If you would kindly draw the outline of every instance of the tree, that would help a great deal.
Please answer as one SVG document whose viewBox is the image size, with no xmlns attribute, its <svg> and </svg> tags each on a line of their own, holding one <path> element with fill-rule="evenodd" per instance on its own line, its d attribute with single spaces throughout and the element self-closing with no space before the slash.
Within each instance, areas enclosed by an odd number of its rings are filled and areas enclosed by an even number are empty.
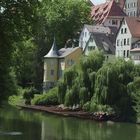
<svg viewBox="0 0 140 140">
<path fill-rule="evenodd" d="M 89 23 L 90 19 L 90 7 L 87 2 L 86 2 L 82 0 L 42 0 L 41 13 L 42 16 L 45 17 L 46 23 L 46 34 L 48 42 L 52 41 L 53 36 L 55 35 L 57 40 L 57 43 L 59 47 L 63 47 L 68 39 L 72 39 L 72 40 L 80 36 L 76 34 L 78 33 L 85 23 Z"/>
<path fill-rule="evenodd" d="M 34 42 L 32 41 L 34 40 L 28 39 L 30 40 L 26 40 L 14 43 L 15 50 L 14 51 L 12 57 L 13 59 L 12 63 L 13 71 L 15 72 L 17 83 L 18 85 L 24 87 L 34 85 L 35 81 L 36 74 L 35 73 L 36 56 L 36 52 L 37 48 Z"/>
<path fill-rule="evenodd" d="M 26 38 L 26 37 L 31 35 L 32 28 L 32 24 L 37 22 L 36 21 L 35 14 L 36 10 L 35 10 L 38 3 L 37 0 L 34 1 L 30 0 L 15 0 L 9 1 L 11 0 L 7 0 L 3 1 L 0 1 L 0 102 L 10 94 L 12 94 L 12 91 L 15 92 L 15 90 L 10 90 L 15 88 L 13 82 L 12 83 L 12 78 L 10 74 L 11 68 L 11 62 L 12 54 L 14 49 L 13 44 L 15 42 L 23 39 L 23 37 Z"/>
</svg>

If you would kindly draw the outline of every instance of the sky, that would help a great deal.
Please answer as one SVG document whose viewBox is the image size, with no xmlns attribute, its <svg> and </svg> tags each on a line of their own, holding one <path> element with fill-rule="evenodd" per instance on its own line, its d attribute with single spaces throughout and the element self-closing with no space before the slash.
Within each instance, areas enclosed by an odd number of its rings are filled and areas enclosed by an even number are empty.
<svg viewBox="0 0 140 140">
<path fill-rule="evenodd" d="M 90 0 L 96 5 L 102 3 L 103 3 L 107 0 Z"/>
</svg>

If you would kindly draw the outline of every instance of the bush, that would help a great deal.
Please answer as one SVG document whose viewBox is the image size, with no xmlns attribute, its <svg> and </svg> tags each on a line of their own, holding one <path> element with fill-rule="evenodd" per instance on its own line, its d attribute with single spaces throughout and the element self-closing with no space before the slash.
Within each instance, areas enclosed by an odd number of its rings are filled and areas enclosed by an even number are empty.
<svg viewBox="0 0 140 140">
<path fill-rule="evenodd" d="M 33 104 L 38 105 L 58 105 L 58 95 L 57 97 L 58 88 L 54 88 L 50 90 L 46 93 L 41 95 L 36 96 L 32 101 Z"/>
<path fill-rule="evenodd" d="M 36 89 L 32 87 L 31 88 L 27 88 L 23 90 L 23 99 L 25 99 L 25 104 L 31 104 L 31 99 L 35 97 L 33 96 L 38 93 Z"/>
<path fill-rule="evenodd" d="M 93 103 L 91 103 L 90 107 L 90 111 L 93 112 L 106 112 L 108 114 L 115 114 L 115 112 L 114 108 L 110 107 L 112 106 L 106 105 L 96 104 L 95 102 Z"/>
<path fill-rule="evenodd" d="M 82 109 L 85 111 L 90 111 L 90 101 L 89 101 L 84 104 Z"/>
</svg>

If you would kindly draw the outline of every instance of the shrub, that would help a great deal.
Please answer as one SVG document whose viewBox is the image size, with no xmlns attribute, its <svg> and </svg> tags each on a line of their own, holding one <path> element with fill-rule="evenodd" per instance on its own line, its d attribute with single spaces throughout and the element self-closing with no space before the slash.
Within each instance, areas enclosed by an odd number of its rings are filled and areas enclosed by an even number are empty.
<svg viewBox="0 0 140 140">
<path fill-rule="evenodd" d="M 58 103 L 58 95 L 57 97 L 58 88 L 54 88 L 50 90 L 46 93 L 41 95 L 36 96 L 32 101 L 33 104 L 38 105 L 57 105 Z"/>
<path fill-rule="evenodd" d="M 33 87 L 29 88 L 26 88 L 23 93 L 23 99 L 25 99 L 25 104 L 31 104 L 31 99 L 34 98 L 34 93 L 35 95 L 36 91 Z"/>
<path fill-rule="evenodd" d="M 89 101 L 84 104 L 82 109 L 85 111 L 90 111 L 90 101 Z"/>
<path fill-rule="evenodd" d="M 114 108 L 110 107 L 112 106 L 107 105 L 97 104 L 95 102 L 91 104 L 90 105 L 90 111 L 93 112 L 106 112 L 108 114 L 115 114 L 115 112 Z"/>
</svg>

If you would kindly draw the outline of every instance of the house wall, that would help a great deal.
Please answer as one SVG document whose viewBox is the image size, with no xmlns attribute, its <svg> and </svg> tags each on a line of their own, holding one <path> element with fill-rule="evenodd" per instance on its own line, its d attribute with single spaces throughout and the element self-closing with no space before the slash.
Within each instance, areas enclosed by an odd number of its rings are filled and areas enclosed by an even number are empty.
<svg viewBox="0 0 140 140">
<path fill-rule="evenodd" d="M 84 28 L 81 33 L 80 35 L 79 42 L 79 47 L 80 47 L 84 50 L 85 47 L 87 42 L 88 41 L 90 37 L 90 32 L 86 29 L 88 28 Z"/>
<path fill-rule="evenodd" d="M 64 68 L 66 69 L 70 67 L 74 64 L 78 64 L 80 62 L 80 58 L 82 55 L 82 49 L 80 48 L 76 49 L 75 51 L 64 58 L 65 66 Z"/>
<path fill-rule="evenodd" d="M 127 21 L 123 21 L 123 22 L 118 33 L 116 40 L 116 51 L 115 53 L 116 57 L 129 58 L 130 51 L 132 42 L 132 36 L 130 32 L 129 28 L 126 22 Z"/>
<path fill-rule="evenodd" d="M 84 51 L 84 55 L 88 56 L 89 54 L 90 53 L 95 50 L 99 51 L 98 47 L 94 39 L 95 38 L 91 39 L 90 39 Z M 114 60 L 115 56 L 116 55 L 110 54 L 106 54 L 105 52 L 104 57 L 105 55 L 105 61 L 110 61 Z"/>
<path fill-rule="evenodd" d="M 96 43 L 94 39 L 90 39 L 87 45 L 87 46 L 84 51 L 84 55 L 87 55 L 85 56 L 89 55 L 90 52 L 94 50 L 98 50 Z"/>
<path fill-rule="evenodd" d="M 128 16 L 137 16 L 138 10 L 138 0 L 126 0 L 125 4 L 124 11 Z"/>
<path fill-rule="evenodd" d="M 80 35 L 79 42 L 79 47 L 80 47 L 84 50 L 89 39 L 91 34 L 88 30 L 88 29 L 84 27 Z M 111 32 L 110 28 L 102 26 L 93 26 L 93 31 L 96 32 L 101 33 L 105 33 L 110 34 Z"/>
<path fill-rule="evenodd" d="M 65 62 L 64 58 L 60 58 L 62 59 L 59 59 L 58 70 L 58 79 L 62 78 L 65 68 Z"/>
<path fill-rule="evenodd" d="M 58 59 L 56 58 L 45 58 L 44 63 L 44 82 L 52 82 L 52 83 L 57 81 L 58 79 Z"/>
<path fill-rule="evenodd" d="M 138 52 L 131 52 L 130 55 L 131 53 L 131 58 L 134 62 L 136 64 L 140 64 L 140 51 Z"/>
<path fill-rule="evenodd" d="M 116 17 L 110 17 L 107 19 L 106 20 L 104 23 L 104 26 L 111 27 L 115 27 L 119 28 L 122 20 L 122 18 Z"/>
</svg>

